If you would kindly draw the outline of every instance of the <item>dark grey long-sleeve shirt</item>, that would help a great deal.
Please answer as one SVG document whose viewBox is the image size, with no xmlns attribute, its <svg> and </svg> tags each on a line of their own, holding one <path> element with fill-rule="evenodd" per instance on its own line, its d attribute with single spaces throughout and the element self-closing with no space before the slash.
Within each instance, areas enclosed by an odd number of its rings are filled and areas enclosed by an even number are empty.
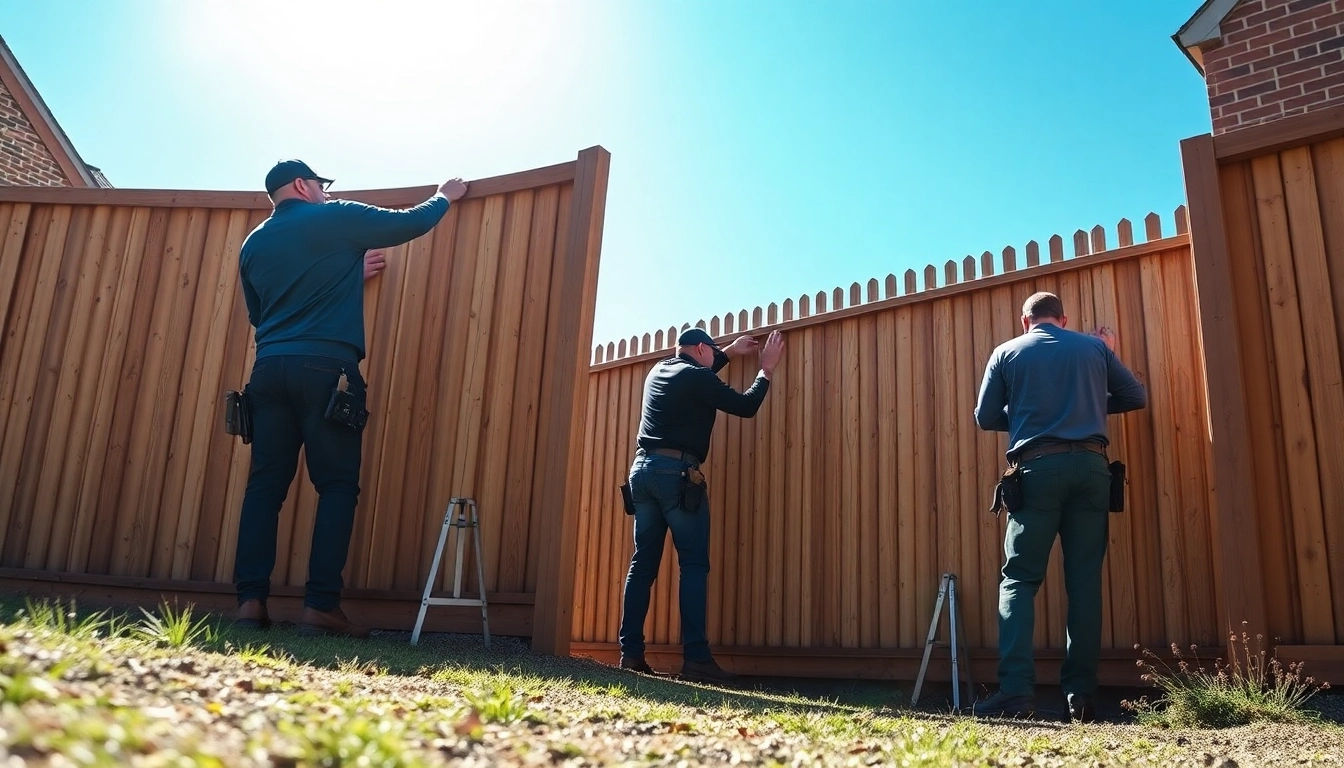
<svg viewBox="0 0 1344 768">
<path fill-rule="evenodd" d="M 715 374 L 730 361 L 726 354 L 717 352 L 713 369 L 700 366 L 686 355 L 666 359 L 656 363 L 645 382 L 641 421 L 637 439 L 638 446 L 645 449 L 666 448 L 692 453 L 703 461 L 706 457 L 717 412 L 722 411 L 748 419 L 756 414 L 769 389 L 769 380 L 759 375 L 745 392 L 739 393 Z"/>
<path fill-rule="evenodd" d="M 1036 441 L 1098 441 L 1108 445 L 1106 415 L 1144 408 L 1147 402 L 1145 388 L 1100 338 L 1067 330 L 1045 322 L 1021 336 L 999 345 L 988 360 L 974 417 L 982 430 L 1009 432 L 1009 456 Z"/>
</svg>

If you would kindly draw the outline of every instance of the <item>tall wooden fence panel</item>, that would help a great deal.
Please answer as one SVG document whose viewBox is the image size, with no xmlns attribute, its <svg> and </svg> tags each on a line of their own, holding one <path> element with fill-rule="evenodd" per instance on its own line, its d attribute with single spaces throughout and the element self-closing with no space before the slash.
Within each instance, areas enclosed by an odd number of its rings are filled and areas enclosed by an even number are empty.
<svg viewBox="0 0 1344 768">
<path fill-rule="evenodd" d="M 1247 612 L 1262 612 L 1264 634 L 1286 643 L 1312 647 L 1291 652 L 1344 670 L 1344 563 L 1337 555 L 1344 547 L 1344 457 L 1338 434 L 1344 421 L 1344 158 L 1344 108 L 1335 108 L 1215 136 L 1194 137 L 1182 143 L 1191 205 L 1199 207 L 1201 227 L 1193 233 L 1201 288 L 1218 305 L 1204 321 L 1205 336 L 1217 336 L 1222 342 L 1209 362 L 1210 375 L 1239 381 L 1239 389 L 1210 390 L 1217 412 L 1240 415 L 1241 421 L 1224 420 L 1227 438 L 1218 458 L 1244 486 L 1219 499 L 1221 519 L 1227 519 L 1244 568 L 1257 580 L 1230 598 L 1248 603 Z"/>
<path fill-rule="evenodd" d="M 250 449 L 223 432 L 221 394 L 246 383 L 255 349 L 239 284 L 236 258 L 245 235 L 270 212 L 264 194 L 4 188 L 0 197 L 0 564 L 8 569 L 151 579 L 168 582 L 231 582 L 239 510 L 248 472 Z M 576 168 L 592 157 L 601 160 L 588 186 L 605 187 L 606 151 L 593 147 L 574 162 L 476 182 L 432 233 L 388 251 L 388 268 L 364 290 L 371 416 L 364 439 L 361 496 L 346 578 L 347 588 L 419 598 L 448 499 L 473 496 L 482 512 L 486 591 L 529 604 L 541 578 L 535 563 L 570 502 L 553 490 L 569 451 L 542 450 L 538 435 L 576 451 L 582 446 L 582 426 L 573 424 L 569 399 L 584 397 L 603 195 L 576 187 Z M 274 584 L 300 587 L 305 583 L 316 496 L 302 467 L 282 510 Z M 433 191 L 423 188 L 348 194 L 353 198 L 390 206 L 414 205 Z M 573 231 L 577 196 L 596 209 L 597 239 Z M 443 569 L 442 587 L 451 586 L 451 569 Z"/>
<path fill-rule="evenodd" d="M 1109 248 L 1102 228 L 1075 233 L 1069 258 L 1058 235 L 1042 251 L 1037 244 L 924 269 L 922 285 L 914 272 L 723 316 L 701 324 L 724 343 L 739 334 L 783 330 L 787 350 L 762 410 L 750 421 L 721 415 L 707 457 L 712 533 L 708 626 L 711 644 L 750 669 L 749 657 L 788 656 L 789 672 L 897 677 L 911 669 L 828 662 L 887 655 L 908 659 L 923 650 L 941 573 L 955 571 L 964 608 L 962 627 L 976 656 L 986 658 L 996 643 L 996 595 L 1005 520 L 988 513 L 991 488 L 1002 466 L 1006 435 L 980 432 L 972 413 L 986 360 L 995 345 L 1020 333 L 1020 306 L 1033 291 L 1050 290 L 1063 298 L 1071 328 L 1089 330 L 1105 324 L 1118 330 L 1118 354 L 1149 388 L 1149 408 L 1111 419 L 1112 456 L 1129 464 L 1130 498 L 1126 512 L 1112 516 L 1105 580 L 1104 646 L 1132 670 L 1134 643 L 1161 648 L 1171 641 L 1216 644 L 1222 635 L 1214 594 L 1218 575 L 1212 551 L 1203 372 L 1190 255 L 1182 208 L 1176 236 L 1162 238 L 1156 215 L 1146 220 L 1148 241 L 1134 245 L 1130 222 L 1120 222 L 1117 245 Z M 588 392 L 587 465 L 582 494 L 573 635 L 577 651 L 610 656 L 615 646 L 624 576 L 632 550 L 631 519 L 623 515 L 617 490 L 632 459 L 645 377 L 655 361 L 668 355 L 679 327 L 596 348 Z M 647 625 L 648 642 L 668 650 L 680 642 L 675 556 L 669 541 Z M 1063 651 L 1065 603 L 1058 546 L 1037 602 L 1038 648 Z M 733 361 L 721 374 L 740 391 L 758 370 L 754 358 Z M 757 658 L 756 670 L 777 669 Z"/>
</svg>

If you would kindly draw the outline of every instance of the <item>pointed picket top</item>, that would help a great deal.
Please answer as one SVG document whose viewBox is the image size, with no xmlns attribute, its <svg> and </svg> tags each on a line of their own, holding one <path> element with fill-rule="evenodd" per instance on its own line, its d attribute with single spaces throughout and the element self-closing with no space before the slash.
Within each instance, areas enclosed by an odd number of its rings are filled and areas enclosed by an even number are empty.
<svg viewBox="0 0 1344 768">
<path fill-rule="evenodd" d="M 712 337 L 718 337 L 721 333 L 721 322 L 719 316 L 712 316 L 710 320 L 709 332 Z"/>
<path fill-rule="evenodd" d="M 662 330 L 658 330 L 655 334 L 654 339 L 654 350 L 660 350 L 666 348 L 664 344 L 664 333 Z"/>
<path fill-rule="evenodd" d="M 989 251 L 984 251 L 980 258 L 981 276 L 988 277 L 994 275 L 996 272 L 994 254 Z"/>
<path fill-rule="evenodd" d="M 1049 259 L 1051 263 L 1062 261 L 1064 257 L 1063 250 L 1063 244 L 1062 237 L 1057 234 L 1050 237 L 1048 242 L 1049 250 Z"/>
<path fill-rule="evenodd" d="M 1004 267 L 1004 273 L 1016 271 L 1017 269 L 1016 250 L 1011 246 L 1007 246 L 1002 251 L 1002 255 Z"/>
<path fill-rule="evenodd" d="M 647 353 L 655 350 L 651 345 L 652 340 L 650 334 L 645 333 L 641 340 L 641 354 Z"/>
<path fill-rule="evenodd" d="M 954 260 L 948 260 L 944 266 L 944 286 L 957 284 L 958 280 L 958 263 Z"/>
<path fill-rule="evenodd" d="M 968 281 L 975 280 L 977 276 L 976 261 L 973 256 L 967 255 L 963 260 L 962 266 L 963 268 L 962 278 L 963 282 Z"/>
<path fill-rule="evenodd" d="M 1026 246 L 1025 252 L 1026 266 L 1029 268 L 1039 266 L 1040 262 L 1040 253 L 1039 244 L 1034 240 L 1030 240 Z"/>
<path fill-rule="evenodd" d="M 814 314 L 818 315 L 823 314 L 827 311 L 827 295 L 825 291 L 819 291 L 816 295 L 815 310 Z"/>
<path fill-rule="evenodd" d="M 616 347 L 614 343 L 610 342 L 607 345 L 606 356 L 607 360 L 613 360 L 617 359 L 616 354 Z"/>
<path fill-rule="evenodd" d="M 1105 229 L 1100 225 L 1095 225 L 1091 231 L 1091 254 L 1100 253 L 1107 250 Z"/>
<path fill-rule="evenodd" d="M 831 293 L 831 311 L 836 311 L 844 307 L 844 291 L 839 287 L 835 287 Z"/>
<path fill-rule="evenodd" d="M 1131 222 L 1126 218 L 1122 218 L 1117 224 L 1117 243 L 1118 247 L 1125 247 L 1134 245 L 1132 226 Z"/>
<path fill-rule="evenodd" d="M 895 298 L 898 294 L 898 284 L 897 279 L 894 274 L 889 273 L 884 282 L 884 298 Z"/>
<path fill-rule="evenodd" d="M 927 291 L 937 287 L 937 271 L 935 266 L 931 264 L 925 267 L 924 274 L 924 286 L 923 290 Z"/>
<path fill-rule="evenodd" d="M 622 359 L 627 357 L 627 343 L 625 339 L 621 339 L 617 346 L 617 352 L 616 359 Z"/>
<path fill-rule="evenodd" d="M 862 288 L 858 282 L 851 283 L 849 294 L 848 306 L 852 307 L 857 306 L 863 303 L 862 298 Z"/>
<path fill-rule="evenodd" d="M 808 294 L 803 294 L 798 301 L 798 318 L 806 318 L 811 316 L 810 306 L 811 298 Z"/>
<path fill-rule="evenodd" d="M 1088 234 L 1085 230 L 1077 229 L 1073 236 L 1073 249 L 1075 258 L 1085 256 L 1089 254 L 1089 243 Z"/>
<path fill-rule="evenodd" d="M 794 301 L 790 298 L 783 302 L 783 320 L 785 323 L 794 319 Z"/>
<path fill-rule="evenodd" d="M 738 324 L 739 332 L 745 332 L 749 329 L 748 320 L 748 312 L 744 309 L 738 313 Z"/>
<path fill-rule="evenodd" d="M 1176 230 L 1177 234 L 1188 234 L 1189 230 L 1188 212 L 1185 205 L 1179 205 L 1175 211 L 1175 216 Z"/>
<path fill-rule="evenodd" d="M 763 325 L 763 311 L 761 307 L 758 306 L 754 308 L 752 315 L 752 329 L 759 328 Z"/>
<path fill-rule="evenodd" d="M 879 284 L 877 278 L 871 278 L 866 285 L 867 291 L 867 297 L 866 301 L 869 303 L 879 300 Z"/>
<path fill-rule="evenodd" d="M 638 335 L 631 335 L 628 350 L 628 355 L 633 356 L 639 353 L 639 339 Z"/>
<path fill-rule="evenodd" d="M 1145 229 L 1147 241 L 1151 242 L 1157 240 L 1162 239 L 1162 226 L 1160 216 L 1154 212 L 1150 212 L 1145 218 Z"/>
<path fill-rule="evenodd" d="M 771 325 L 777 324 L 779 322 L 778 309 L 778 305 L 772 301 L 767 308 L 767 323 Z"/>
<path fill-rule="evenodd" d="M 731 334 L 735 332 L 735 316 L 732 312 L 725 314 L 723 321 L 723 334 Z"/>
<path fill-rule="evenodd" d="M 604 362 L 604 347 L 600 344 L 595 347 L 593 358 L 596 363 L 600 363 Z"/>
<path fill-rule="evenodd" d="M 916 280 L 917 276 L 915 271 L 912 269 L 907 269 L 904 275 L 904 292 L 906 296 L 917 292 Z"/>
</svg>

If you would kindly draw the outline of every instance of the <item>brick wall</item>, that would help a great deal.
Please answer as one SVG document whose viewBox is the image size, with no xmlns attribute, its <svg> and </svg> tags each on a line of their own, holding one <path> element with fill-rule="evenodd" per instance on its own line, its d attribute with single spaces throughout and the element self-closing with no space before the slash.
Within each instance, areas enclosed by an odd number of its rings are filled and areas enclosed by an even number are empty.
<svg viewBox="0 0 1344 768">
<path fill-rule="evenodd" d="M 0 81 L 0 185 L 53 186 L 72 186 L 70 182 L 15 101 L 8 89 Z"/>
<path fill-rule="evenodd" d="M 1204 45 L 1203 60 L 1215 134 L 1344 103 L 1344 0 L 1242 0 L 1221 23 L 1222 38 Z"/>
</svg>

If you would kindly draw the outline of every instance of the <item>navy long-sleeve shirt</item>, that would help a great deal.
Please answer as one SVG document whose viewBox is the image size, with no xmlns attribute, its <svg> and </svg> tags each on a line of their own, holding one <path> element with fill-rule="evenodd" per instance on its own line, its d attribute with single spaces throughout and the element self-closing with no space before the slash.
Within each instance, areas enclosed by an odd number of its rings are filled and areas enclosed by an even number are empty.
<svg viewBox="0 0 1344 768">
<path fill-rule="evenodd" d="M 250 232 L 240 251 L 240 275 L 249 318 L 256 331 L 256 358 L 285 354 L 328 356 L 357 362 L 365 357 L 365 336 L 363 312 L 363 263 L 365 250 L 396 246 L 429 232 L 449 210 L 449 200 L 438 193 L 421 204 L 406 210 L 385 209 L 353 201 L 333 200 L 321 205 L 291 198 L 277 204 L 272 215 Z"/>
<path fill-rule="evenodd" d="M 982 430 L 1009 432 L 1008 456 L 1036 441 L 1098 441 L 1108 445 L 1106 415 L 1144 408 L 1147 402 L 1144 387 L 1100 338 L 1071 331 L 1044 322 L 1023 335 L 999 345 L 988 360 L 974 417 Z"/>
<path fill-rule="evenodd" d="M 718 410 L 747 419 L 756 414 L 769 389 L 770 381 L 760 374 L 745 392 L 739 393 L 716 375 L 730 360 L 722 351 L 716 353 L 713 368 L 702 367 L 685 354 L 657 362 L 646 379 L 641 420 L 637 440 L 638 447 L 646 449 L 663 448 L 685 451 L 704 460 L 707 456 L 712 431 Z"/>
</svg>

